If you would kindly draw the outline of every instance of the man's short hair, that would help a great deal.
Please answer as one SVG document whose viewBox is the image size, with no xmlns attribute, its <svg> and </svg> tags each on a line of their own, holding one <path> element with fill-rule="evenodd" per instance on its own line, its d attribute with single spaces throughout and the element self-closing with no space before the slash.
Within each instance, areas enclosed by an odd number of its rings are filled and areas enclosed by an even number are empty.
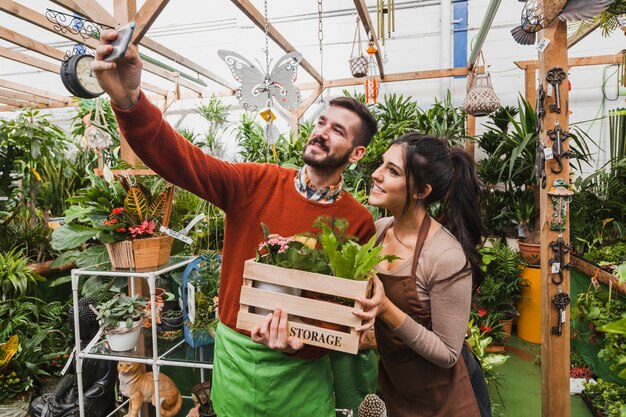
<svg viewBox="0 0 626 417">
<path fill-rule="evenodd" d="M 356 133 L 354 141 L 354 146 L 363 146 L 367 147 L 378 130 L 376 120 L 368 108 L 359 100 L 351 97 L 342 96 L 331 99 L 329 103 L 330 106 L 337 106 L 354 112 L 360 118 L 360 126 Z"/>
</svg>

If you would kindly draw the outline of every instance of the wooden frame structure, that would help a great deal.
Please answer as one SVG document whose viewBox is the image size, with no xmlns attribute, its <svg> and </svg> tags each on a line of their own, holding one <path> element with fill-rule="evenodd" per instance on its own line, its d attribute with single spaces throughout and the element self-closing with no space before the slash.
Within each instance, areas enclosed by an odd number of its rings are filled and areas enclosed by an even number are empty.
<svg viewBox="0 0 626 417">
<path fill-rule="evenodd" d="M 209 97 L 205 82 L 201 77 L 222 87 L 222 91 L 212 92 L 218 96 L 234 95 L 235 85 L 198 64 L 146 36 L 148 30 L 168 4 L 170 0 L 146 0 L 138 11 L 136 0 L 114 0 L 113 16 L 95 0 L 51 0 L 56 4 L 83 17 L 112 26 L 136 20 L 138 27 L 132 42 L 142 46 L 192 72 L 198 74 L 196 80 L 181 76 L 180 72 L 170 70 L 149 62 L 144 62 L 144 70 L 154 74 L 166 82 L 166 87 L 142 82 L 142 88 L 150 93 L 150 99 L 163 101 L 163 111 L 176 99 Z M 556 319 L 551 300 L 557 288 L 549 283 L 548 258 L 549 250 L 548 243 L 556 238 L 556 233 L 544 227 L 541 234 L 541 242 L 543 329 L 542 358 L 542 416 L 561 417 L 569 416 L 569 378 L 567 362 L 569 355 L 569 326 L 565 323 L 562 336 L 551 335 L 550 330 Z M 542 31 L 541 35 L 551 40 L 549 46 L 536 60 L 515 62 L 525 73 L 525 96 L 531 103 L 535 103 L 537 71 L 544 86 L 547 70 L 557 66 L 565 70 L 575 66 L 608 64 L 621 62 L 622 54 L 591 57 L 568 58 L 567 50 L 599 26 L 594 25 L 584 31 L 568 37 L 566 23 L 560 22 Z M 0 38 L 47 58 L 43 59 L 0 46 L 0 57 L 22 63 L 44 71 L 57 73 L 66 54 L 61 50 L 9 29 L 0 24 Z M 72 106 L 72 97 L 55 94 L 28 86 L 0 79 L 0 111 L 10 111 L 25 107 L 55 108 Z M 377 48 L 376 59 L 380 76 L 384 83 L 468 75 L 474 63 L 469 61 L 467 67 L 429 70 L 389 74 L 385 73 L 381 52 L 365 0 L 354 0 L 354 5 L 366 33 L 372 33 Z M 360 85 L 365 80 L 354 78 L 324 80 L 310 62 L 303 58 L 300 66 L 313 77 L 314 82 L 298 85 L 303 90 L 311 91 L 299 108 L 292 113 L 292 127 L 297 126 L 297 121 L 327 88 Z M 53 31 L 45 16 L 12 0 L 0 0 L 0 11 L 49 31 Z M 568 100 L 567 87 L 561 90 L 564 111 L 559 114 L 547 113 L 541 132 L 542 139 L 547 143 L 546 131 L 558 121 L 563 131 L 568 129 Z M 262 14 L 247 0 L 231 0 L 233 4 L 257 26 L 263 30 L 266 22 Z M 270 23 L 268 30 L 270 39 L 286 52 L 295 51 L 294 46 Z M 84 43 L 94 49 L 99 42 L 67 33 L 53 32 L 74 42 Z M 542 191 L 540 217 L 545 220 L 550 209 L 547 193 Z M 558 176 L 547 169 L 549 183 L 558 178 L 568 178 L 569 166 L 564 163 L 563 170 Z M 122 140 L 122 157 L 132 163 L 137 160 Z M 561 291 L 569 293 L 569 273 L 566 269 Z M 473 134 L 475 119 L 468 117 L 468 133 Z M 539 0 L 544 5 L 555 4 L 557 0 Z M 569 226 L 561 236 L 569 242 Z"/>
</svg>

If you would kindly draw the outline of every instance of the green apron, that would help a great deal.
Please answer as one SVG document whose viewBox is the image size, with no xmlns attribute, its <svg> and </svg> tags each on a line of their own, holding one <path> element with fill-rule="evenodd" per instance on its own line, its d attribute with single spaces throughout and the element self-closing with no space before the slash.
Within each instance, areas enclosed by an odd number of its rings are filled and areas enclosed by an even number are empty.
<svg viewBox="0 0 626 417">
<path fill-rule="evenodd" d="M 374 350 L 369 349 L 360 351 L 355 355 L 333 351 L 329 353 L 332 369 L 336 403 L 335 406 L 338 409 L 351 409 L 356 417 L 358 413 L 358 407 L 361 403 L 366 395 L 377 392 L 378 384 L 378 359 Z"/>
<path fill-rule="evenodd" d="M 211 396 L 214 409 L 219 417 L 335 417 L 331 368 L 328 356 L 315 360 L 303 360 L 289 356 L 254 342 L 248 337 L 235 331 L 220 323 L 217 328 L 215 339 L 215 349 Z"/>
</svg>

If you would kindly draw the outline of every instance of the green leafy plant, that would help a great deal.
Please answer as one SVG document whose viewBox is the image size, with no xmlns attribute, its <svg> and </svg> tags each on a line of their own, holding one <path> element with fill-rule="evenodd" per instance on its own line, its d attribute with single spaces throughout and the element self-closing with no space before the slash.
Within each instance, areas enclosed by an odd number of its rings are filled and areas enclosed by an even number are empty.
<svg viewBox="0 0 626 417">
<path fill-rule="evenodd" d="M 520 252 L 513 251 L 509 246 L 496 242 L 492 248 L 481 248 L 482 257 L 485 273 L 485 280 L 478 291 L 477 302 L 479 307 L 491 313 L 502 313 L 502 319 L 512 318 L 518 314 L 516 305 L 522 300 L 522 290 L 529 285 L 527 281 L 521 277 L 522 266 Z"/>
<path fill-rule="evenodd" d="M 322 233 L 319 238 L 323 252 L 326 254 L 333 276 L 357 280 L 363 280 L 368 279 L 370 273 L 376 265 L 385 260 L 389 262 L 399 258 L 394 255 L 381 255 L 382 250 L 382 246 L 375 246 L 376 236 L 374 236 L 366 243 L 361 245 L 356 242 L 349 240 L 341 244 L 331 227 L 324 224 L 322 226 Z"/>
<path fill-rule="evenodd" d="M 477 357 L 481 365 L 486 380 L 489 385 L 492 385 L 496 383 L 498 378 L 497 367 L 503 364 L 508 360 L 509 356 L 501 354 L 494 354 L 487 352 L 487 347 L 494 341 L 487 331 L 480 330 L 479 326 L 472 320 L 468 323 L 469 335 L 466 340 L 471 347 L 474 353 Z"/>
<path fill-rule="evenodd" d="M 621 417 L 621 413 L 622 407 L 626 406 L 625 397 L 626 399 L 626 387 L 620 385 L 612 382 L 605 381 L 601 378 L 595 383 L 591 382 L 583 383 L 584 388 L 583 395 L 587 396 L 592 402 L 593 406 L 608 417 Z"/>
<path fill-rule="evenodd" d="M 123 322 L 128 329 L 133 328 L 133 322 L 141 318 L 144 314 L 144 310 L 147 303 L 145 298 L 137 295 L 129 296 L 121 295 L 117 295 L 95 307 L 97 312 L 97 318 L 101 325 L 106 328 L 114 328 Z"/>
<path fill-rule="evenodd" d="M 5 253 L 0 252 L 0 298 L 4 301 L 8 299 L 19 298 L 35 291 L 37 282 L 46 280 L 37 274 L 27 266 L 28 258 L 23 257 L 19 249 L 15 248 Z"/>
<path fill-rule="evenodd" d="M 202 260 L 200 264 L 200 269 L 197 273 L 190 275 L 189 282 L 196 287 L 195 298 L 196 308 L 194 321 L 186 323 L 195 337 L 202 337 L 206 334 L 213 334 L 219 321 L 216 315 L 216 310 L 218 306 L 219 283 L 220 279 L 221 259 L 217 252 L 212 250 L 208 250 L 203 252 L 199 255 Z"/>
</svg>

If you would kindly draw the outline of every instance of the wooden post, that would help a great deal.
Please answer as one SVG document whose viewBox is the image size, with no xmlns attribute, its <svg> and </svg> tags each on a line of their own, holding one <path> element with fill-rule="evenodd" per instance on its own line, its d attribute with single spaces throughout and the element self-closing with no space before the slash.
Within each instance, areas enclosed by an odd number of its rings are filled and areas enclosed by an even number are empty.
<svg viewBox="0 0 626 417">
<path fill-rule="evenodd" d="M 569 212 L 565 218 L 565 230 L 560 233 L 549 229 L 553 211 L 551 200 L 547 193 L 556 178 L 560 178 L 569 184 L 569 158 L 563 158 L 563 167 L 561 173 L 554 173 L 552 169 L 558 167 L 554 158 L 546 162 L 547 184 L 546 189 L 540 189 L 541 249 L 541 275 L 542 333 L 541 356 L 542 417 L 570 417 L 569 377 L 570 361 L 570 305 L 564 308 L 565 314 L 561 335 L 552 335 L 552 328 L 560 321 L 559 312 L 552 302 L 554 295 L 561 291 L 569 296 L 569 283 L 570 275 L 568 269 L 563 269 L 563 282 L 557 285 L 551 280 L 559 275 L 552 274 L 548 262 L 554 256 L 549 244 L 561 236 L 566 244 L 570 244 L 569 223 Z M 550 93 L 550 88 L 546 78 L 549 70 L 558 67 L 568 73 L 567 24 L 558 20 L 554 24 L 543 30 L 540 37 L 551 41 L 544 52 L 539 53 L 539 77 L 546 91 Z M 551 96 L 547 96 L 545 102 L 546 116 L 539 135 L 547 147 L 552 147 L 553 141 L 547 135 L 547 131 L 554 129 L 557 121 L 563 131 L 569 131 L 568 81 L 566 77 L 560 84 L 560 97 L 561 109 L 560 113 L 552 112 L 549 105 L 556 103 L 556 91 L 551 91 Z M 544 10 L 556 8 L 557 0 L 543 0 Z M 565 254 L 564 264 L 569 263 L 569 254 Z M 568 141 L 564 140 L 564 150 L 568 149 Z"/>
<path fill-rule="evenodd" d="M 476 126 L 476 119 L 474 116 L 467 114 L 467 122 L 466 136 L 475 136 Z M 466 150 L 473 158 L 475 155 L 475 142 L 472 140 L 466 140 Z"/>
<path fill-rule="evenodd" d="M 136 0 L 114 0 L 114 19 L 120 24 L 124 24 L 134 19 L 137 11 L 136 6 Z M 135 166 L 141 161 L 130 147 L 125 139 L 120 132 L 120 153 L 121 159 L 127 162 L 132 166 Z"/>
<path fill-rule="evenodd" d="M 291 131 L 295 138 L 296 136 L 297 138 L 299 131 L 299 117 L 296 110 L 291 112 L 290 129 Z"/>
<path fill-rule="evenodd" d="M 537 91 L 536 74 L 537 67 L 533 65 L 530 65 L 525 68 L 525 98 L 531 105 L 534 108 L 536 104 Z"/>
</svg>

